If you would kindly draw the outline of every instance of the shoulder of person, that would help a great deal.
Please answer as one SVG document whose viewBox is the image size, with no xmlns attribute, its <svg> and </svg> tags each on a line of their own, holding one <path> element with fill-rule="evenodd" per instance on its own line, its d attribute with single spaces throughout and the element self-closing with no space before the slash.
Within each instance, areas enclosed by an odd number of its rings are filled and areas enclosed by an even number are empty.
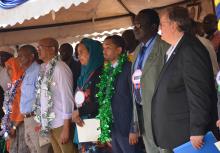
<svg viewBox="0 0 220 153">
<path fill-rule="evenodd" d="M 94 73 L 97 75 L 100 75 L 98 74 L 102 73 L 103 68 L 104 68 L 102 64 L 101 66 L 100 66 L 97 68 L 96 68 Z"/>
<path fill-rule="evenodd" d="M 141 47 L 141 43 L 139 43 L 139 45 L 135 48 L 134 53 L 135 54 L 137 54 L 139 51 Z"/>
<path fill-rule="evenodd" d="M 123 66 L 123 70 L 127 72 L 129 72 L 130 71 L 132 66 L 132 62 L 128 61 L 127 60 Z"/>
<path fill-rule="evenodd" d="M 41 65 L 36 62 L 35 63 L 35 67 L 36 71 L 39 71 L 41 66 Z"/>
<path fill-rule="evenodd" d="M 31 75 L 35 75 L 39 73 L 41 65 L 36 62 L 32 63 L 26 71 L 26 73 L 27 73 Z"/>
<path fill-rule="evenodd" d="M 55 71 L 64 72 L 68 72 L 72 74 L 72 72 L 68 65 L 62 61 L 59 60 L 56 64 L 55 69 Z"/>
<path fill-rule="evenodd" d="M 184 34 L 184 35 L 181 41 L 180 40 L 181 45 L 180 43 L 181 50 L 184 50 L 180 53 L 182 54 L 189 55 L 195 54 L 193 55 L 200 56 L 205 57 L 205 56 L 209 57 L 209 53 L 207 49 L 202 43 L 196 36 L 193 36 L 189 34 Z"/>
<path fill-rule="evenodd" d="M 68 68 L 69 66 L 64 62 L 60 60 L 58 62 L 57 60 L 56 67 L 57 68 Z"/>
<path fill-rule="evenodd" d="M 205 47 L 209 50 L 214 50 L 214 48 L 210 40 L 204 37 L 202 37 L 198 35 L 197 36 L 197 37 Z"/>
<path fill-rule="evenodd" d="M 190 34 L 184 34 L 183 38 L 185 43 L 186 44 L 191 46 L 189 47 L 193 47 L 191 48 L 196 47 L 200 47 L 205 48 L 201 41 L 195 36 Z"/>
<path fill-rule="evenodd" d="M 157 35 L 156 41 L 160 46 L 168 49 L 170 46 L 170 44 L 169 44 L 163 40 L 162 40 L 160 35 Z"/>
</svg>

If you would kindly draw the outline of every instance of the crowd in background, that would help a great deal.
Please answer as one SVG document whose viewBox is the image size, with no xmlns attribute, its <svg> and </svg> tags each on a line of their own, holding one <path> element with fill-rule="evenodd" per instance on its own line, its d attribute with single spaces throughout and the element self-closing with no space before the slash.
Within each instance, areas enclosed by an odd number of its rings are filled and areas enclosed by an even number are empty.
<svg viewBox="0 0 220 153">
<path fill-rule="evenodd" d="M 134 28 L 123 32 L 122 36 L 116 35 L 107 36 L 103 43 L 89 38 L 84 38 L 76 45 L 75 50 L 69 43 L 59 44 L 55 38 L 42 38 L 36 47 L 27 44 L 22 46 L 18 49 L 18 56 L 14 57 L 10 49 L 0 51 L 0 100 L 1 107 L 0 114 L 2 120 L 1 127 L 0 153 L 46 153 L 50 152 L 59 153 L 162 153 L 173 153 L 174 148 L 190 140 L 195 149 L 200 149 L 204 144 L 204 135 L 211 130 L 218 139 L 219 137 L 220 120 L 218 120 L 218 107 L 220 110 L 217 94 L 218 82 L 220 86 L 220 77 L 218 76 L 220 60 L 220 33 L 217 28 L 217 18 L 213 13 L 205 16 L 202 23 L 195 21 L 189 17 L 187 9 L 182 7 L 172 7 L 167 9 L 159 15 L 154 9 L 142 9 L 134 18 L 133 22 Z M 84 126 L 84 119 L 92 119 L 99 118 L 101 133 L 98 142 L 79 142 L 76 125 L 80 127 Z M 157 34 L 160 28 L 161 35 Z"/>
</svg>

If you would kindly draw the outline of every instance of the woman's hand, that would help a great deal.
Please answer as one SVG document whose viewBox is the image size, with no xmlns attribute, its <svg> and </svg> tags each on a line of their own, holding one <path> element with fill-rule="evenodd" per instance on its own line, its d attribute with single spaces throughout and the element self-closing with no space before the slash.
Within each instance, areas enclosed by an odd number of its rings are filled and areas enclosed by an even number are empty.
<svg viewBox="0 0 220 153">
<path fill-rule="evenodd" d="M 73 112 L 72 115 L 72 121 L 76 123 L 78 126 L 83 127 L 84 123 L 82 119 L 81 119 L 79 115 L 79 111 L 77 110 Z"/>
</svg>

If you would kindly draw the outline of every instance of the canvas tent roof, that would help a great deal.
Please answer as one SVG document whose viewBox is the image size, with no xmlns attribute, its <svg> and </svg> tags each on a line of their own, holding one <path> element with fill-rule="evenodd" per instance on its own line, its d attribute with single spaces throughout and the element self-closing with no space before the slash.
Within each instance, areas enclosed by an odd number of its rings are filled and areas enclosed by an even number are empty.
<svg viewBox="0 0 220 153">
<path fill-rule="evenodd" d="M 116 29 L 131 26 L 131 13 L 136 13 L 144 8 L 156 8 L 165 6 L 170 5 L 176 3 L 182 2 L 185 0 L 31 0 L 13 9 L 7 10 L 0 9 L 0 14 L 1 18 L 0 23 L 0 46 L 5 45 L 18 44 L 32 42 L 36 41 L 43 37 L 51 36 L 57 38 L 62 38 L 96 32 L 102 32 L 108 30 Z"/>
</svg>

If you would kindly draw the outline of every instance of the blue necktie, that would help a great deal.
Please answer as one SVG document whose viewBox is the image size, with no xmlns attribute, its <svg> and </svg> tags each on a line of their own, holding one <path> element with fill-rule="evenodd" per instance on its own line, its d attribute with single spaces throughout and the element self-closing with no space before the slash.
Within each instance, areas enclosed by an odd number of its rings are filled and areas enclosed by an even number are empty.
<svg viewBox="0 0 220 153">
<path fill-rule="evenodd" d="M 139 59 L 137 69 L 142 69 L 142 67 L 144 59 L 145 52 L 147 48 L 146 46 L 143 46 L 140 51 L 139 54 Z M 136 103 L 140 105 L 141 103 L 142 98 L 141 97 L 141 93 L 140 88 L 135 88 L 134 93 Z"/>
<path fill-rule="evenodd" d="M 141 47 L 141 49 L 139 53 L 139 59 L 137 69 L 142 69 L 142 65 L 144 60 L 145 51 L 147 48 L 148 47 L 145 46 Z"/>
</svg>

